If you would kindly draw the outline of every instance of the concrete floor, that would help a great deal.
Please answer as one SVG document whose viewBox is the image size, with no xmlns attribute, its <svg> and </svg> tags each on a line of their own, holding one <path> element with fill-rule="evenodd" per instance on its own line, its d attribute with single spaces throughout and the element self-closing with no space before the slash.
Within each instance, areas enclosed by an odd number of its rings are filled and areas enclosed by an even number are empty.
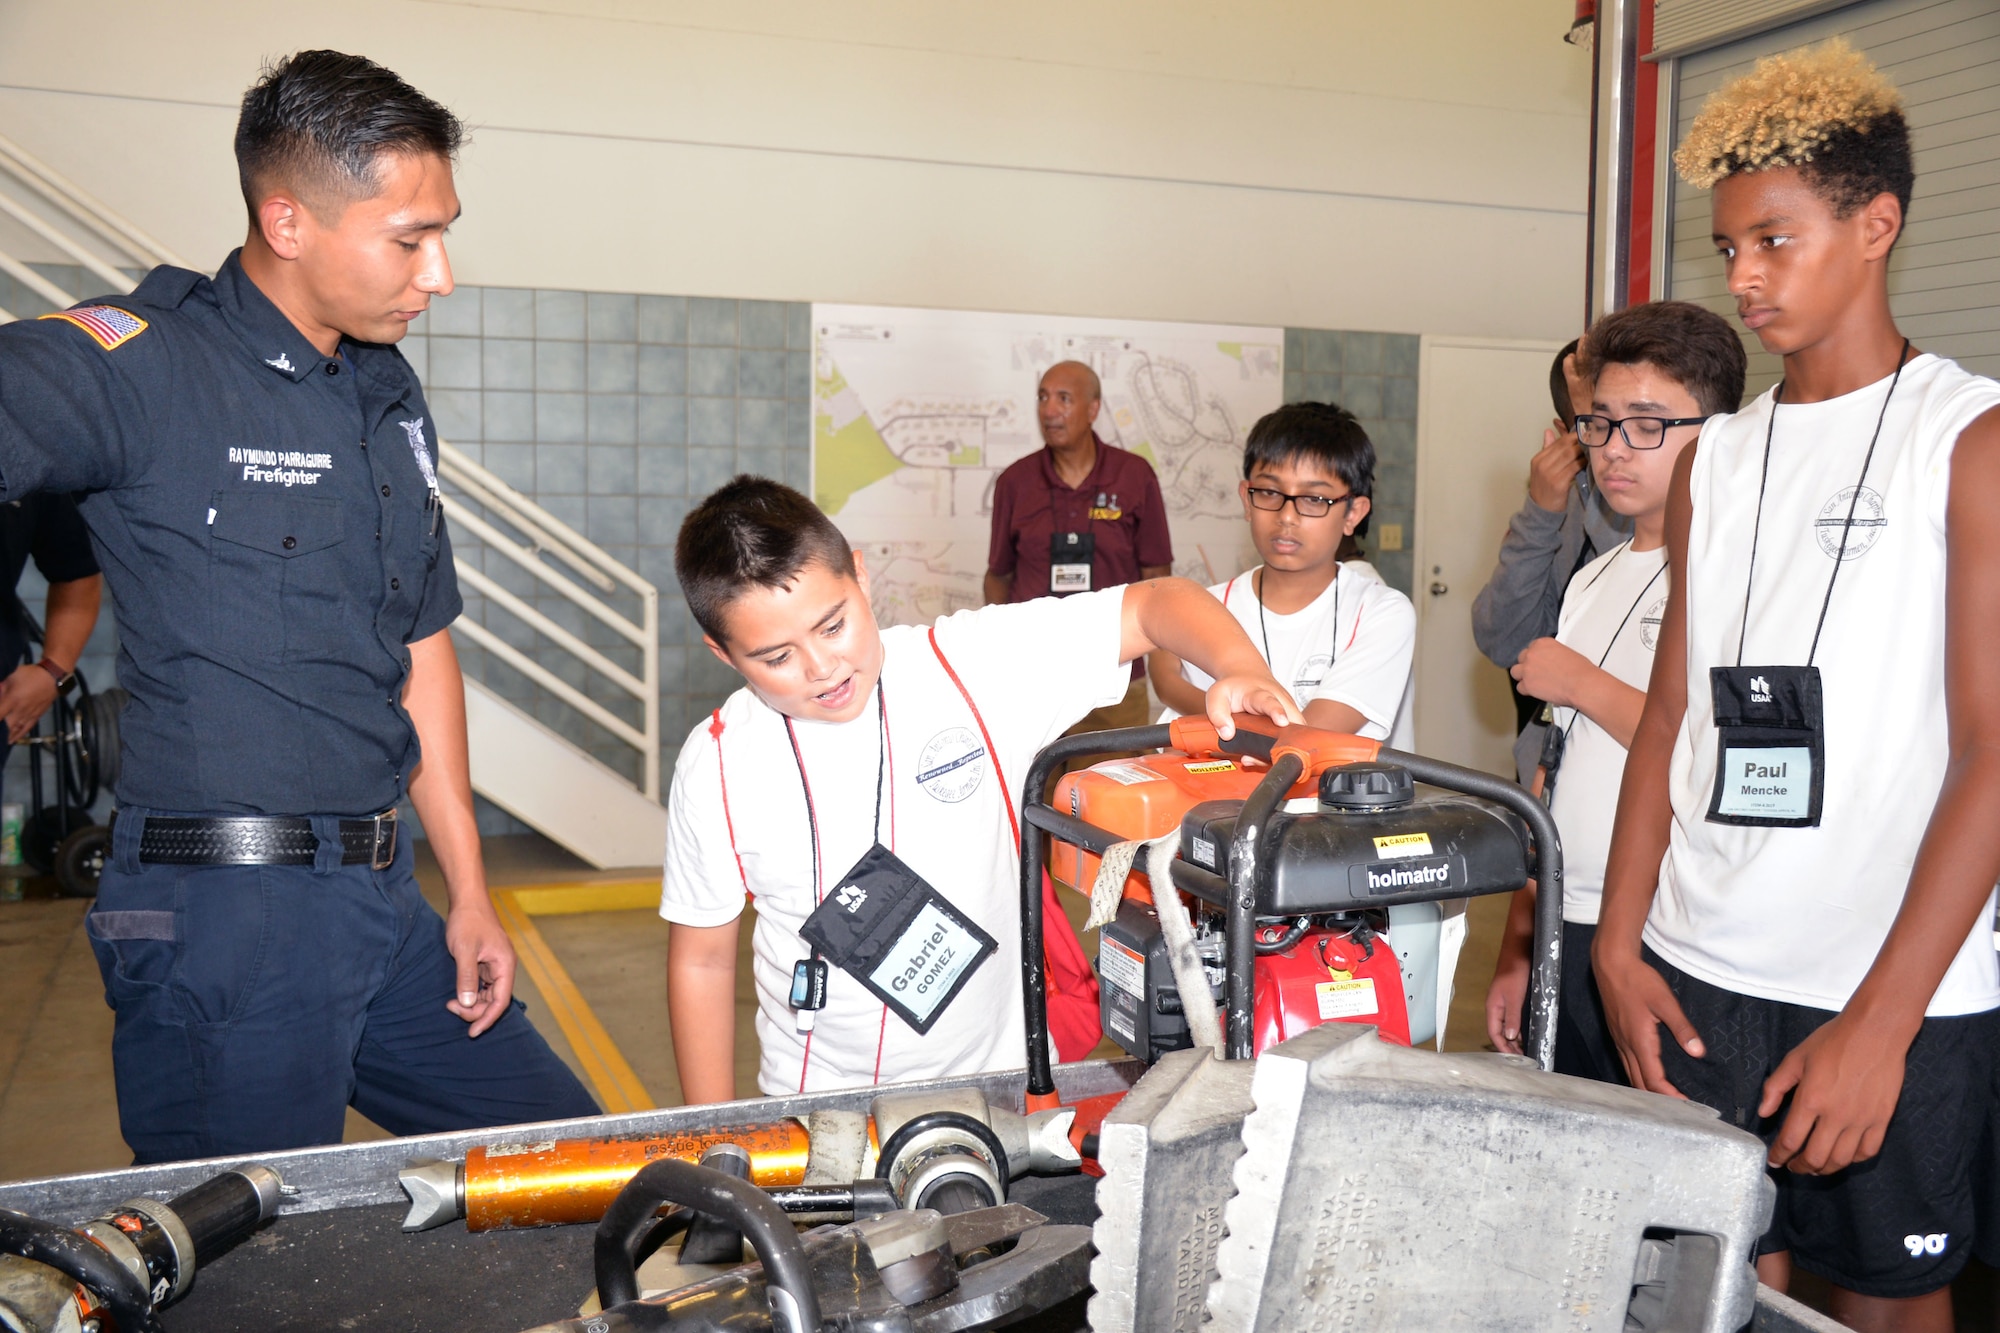
<svg viewBox="0 0 2000 1333">
<path fill-rule="evenodd" d="M 82 921 L 89 902 L 56 897 L 52 881 L 29 880 L 23 901 L 0 903 L 0 1013 L 11 1016 L 0 1028 L 0 1181 L 109 1168 L 130 1163 L 130 1153 L 119 1134 L 110 1056 L 112 1019 Z M 666 925 L 653 911 L 640 909 L 536 917 L 535 924 L 654 1104 L 673 1105 L 681 1100 L 665 1004 Z M 1505 908 L 1500 898 L 1477 903 L 1449 1029 L 1452 1049 L 1483 1049 L 1482 1000 Z M 541 838 L 494 838 L 487 842 L 488 877 L 495 888 L 546 883 L 630 879 L 629 873 L 595 872 Z M 748 1096 L 756 1087 L 755 1003 L 748 977 L 749 920 L 746 916 L 738 988 L 738 1088 Z M 560 1026 L 551 1020 L 551 1007 L 523 967 L 516 984 L 534 1022 L 560 1056 L 584 1077 L 584 1066 Z M 432 904 L 444 910 L 443 884 L 420 842 L 419 877 Z M 351 1110 L 346 1131 L 349 1141 L 385 1137 L 384 1132 Z M 1079 927 L 1087 906 L 1078 895 L 1062 895 Z M 1118 1054 L 1107 1040 L 1095 1054 Z"/>
<path fill-rule="evenodd" d="M 0 1057 L 0 1181 L 117 1167 L 131 1161 L 119 1133 L 110 1059 L 112 1019 L 82 923 L 88 902 L 56 898 L 53 882 L 30 880 L 23 901 L 0 901 Z M 665 1004 L 666 924 L 649 908 L 534 917 L 535 926 L 653 1105 L 672 1105 L 680 1101 Z M 1447 1050 L 1485 1050 L 1483 1003 L 1506 909 L 1504 897 L 1475 900 L 1448 1026 Z M 595 872 L 538 836 L 488 839 L 488 873 L 493 887 L 631 880 L 631 872 Z M 746 918 L 738 977 L 738 1086 L 747 1096 L 754 1090 L 757 1063 Z M 1958 1286 L 1962 1333 L 2000 1332 L 1992 1273 L 1976 1264 Z M 540 1032 L 589 1085 L 586 1069 L 524 966 L 516 986 Z M 442 880 L 419 842 L 419 876 L 428 898 L 443 910 Z M 385 1137 L 384 1132 L 350 1110 L 348 1141 Z M 1079 927 L 1088 906 L 1079 895 L 1063 895 Z M 1808 1289 L 1794 1293 L 1817 1305 L 1825 1293 Z M 1108 1040 L 1093 1054 L 1116 1055 Z"/>
</svg>

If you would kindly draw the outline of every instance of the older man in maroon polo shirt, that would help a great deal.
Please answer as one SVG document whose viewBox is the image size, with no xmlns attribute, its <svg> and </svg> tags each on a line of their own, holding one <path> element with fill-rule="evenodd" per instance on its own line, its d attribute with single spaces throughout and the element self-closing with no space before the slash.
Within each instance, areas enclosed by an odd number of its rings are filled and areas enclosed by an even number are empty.
<svg viewBox="0 0 2000 1333">
<path fill-rule="evenodd" d="M 1092 429 L 1101 405 L 1101 386 L 1095 371 L 1078 361 L 1054 364 L 1041 378 L 1037 392 L 1038 420 L 1046 448 L 1010 464 L 995 483 L 988 571 L 983 582 L 986 602 L 1011 602 L 1117 586 L 1171 573 L 1172 552 L 1163 499 L 1156 474 L 1142 457 L 1099 440 Z M 1122 703 L 1092 712 L 1073 731 L 1144 725 L 1149 715 L 1143 660 L 1133 662 L 1131 687 Z"/>
</svg>

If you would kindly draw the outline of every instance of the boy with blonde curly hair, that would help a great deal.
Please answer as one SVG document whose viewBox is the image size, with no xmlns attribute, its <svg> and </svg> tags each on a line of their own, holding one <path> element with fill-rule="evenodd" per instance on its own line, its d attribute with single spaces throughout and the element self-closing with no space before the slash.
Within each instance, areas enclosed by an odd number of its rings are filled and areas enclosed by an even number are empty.
<svg viewBox="0 0 2000 1333">
<path fill-rule="evenodd" d="M 1765 60 L 1705 106 L 1675 158 L 1685 180 L 1713 191 L 1713 232 L 1743 323 L 1784 360 L 1784 381 L 1737 414 L 1710 421 L 1677 461 L 1668 510 L 1669 596 L 1644 709 L 1625 768 L 1593 957 L 1609 1029 L 1634 1085 L 1703 1102 L 1767 1139 L 1779 1198 L 1758 1271 L 1782 1288 L 1795 1264 L 1835 1284 L 1834 1315 L 1859 1330 L 1951 1330 L 1950 1284 L 1975 1245 L 1974 1163 L 1992 1111 L 1988 1087 L 2000 1035 L 2000 973 L 1989 933 L 2000 848 L 2000 510 L 2000 385 L 1911 347 L 1891 314 L 1886 270 L 1915 182 L 1908 129 L 1896 90 L 1864 58 L 1838 42 Z"/>
</svg>

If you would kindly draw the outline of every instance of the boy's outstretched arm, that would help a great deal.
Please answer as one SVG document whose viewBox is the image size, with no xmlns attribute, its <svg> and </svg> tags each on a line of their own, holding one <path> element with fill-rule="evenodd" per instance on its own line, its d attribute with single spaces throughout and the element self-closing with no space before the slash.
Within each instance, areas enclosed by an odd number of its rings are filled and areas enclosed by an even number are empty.
<svg viewBox="0 0 2000 1333">
<path fill-rule="evenodd" d="M 1766 1083 L 1759 1114 L 1770 1115 L 1790 1092 L 1792 1104 L 1768 1160 L 1808 1174 L 1829 1173 L 1876 1154 L 1900 1095 L 1905 1057 L 1940 981 L 1973 928 L 2000 871 L 2000 742 L 2000 557 L 2000 516 L 1990 502 L 2000 485 L 2000 408 L 1980 416 L 1962 432 L 1953 451 L 1947 508 L 1945 691 L 1949 739 L 1947 769 L 1899 911 L 1875 961 L 1841 1013 L 1791 1051 Z"/>
<path fill-rule="evenodd" d="M 1181 674 L 1181 659 L 1166 650 L 1155 650 L 1147 658 L 1147 669 L 1154 693 L 1162 703 L 1183 715 L 1205 710 L 1205 693 Z"/>
<path fill-rule="evenodd" d="M 700 927 L 671 923 L 667 980 L 670 1028 L 684 1105 L 692 1105 L 736 1100 L 734 1069 L 735 979 L 740 918 L 719 926 Z"/>
<path fill-rule="evenodd" d="M 1685 714 L 1687 693 L 1685 576 L 1691 512 L 1690 476 L 1698 445 L 1690 444 L 1676 461 L 1667 509 L 1667 553 L 1670 589 L 1641 718 L 1629 746 L 1618 802 L 1592 959 L 1609 1028 L 1632 1086 L 1677 1097 L 1683 1096 L 1666 1078 L 1659 1056 L 1659 1027 L 1663 1022 L 1691 1055 L 1701 1059 L 1705 1047 L 1662 977 L 1641 955 L 1641 933 L 1657 891 L 1660 867 L 1667 851 L 1672 821 L 1669 774 L 1672 751 Z"/>
<path fill-rule="evenodd" d="M 1247 712 L 1268 716 L 1282 723 L 1300 723 L 1304 720 L 1290 694 L 1273 679 L 1265 662 L 1238 623 L 1214 596 L 1190 580 L 1171 577 L 1134 583 L 1125 587 L 1122 605 L 1121 660 L 1129 661 L 1161 647 L 1194 664 L 1216 681 L 1206 695 L 1206 712 L 1224 738 L 1233 736 L 1232 712 Z"/>
</svg>

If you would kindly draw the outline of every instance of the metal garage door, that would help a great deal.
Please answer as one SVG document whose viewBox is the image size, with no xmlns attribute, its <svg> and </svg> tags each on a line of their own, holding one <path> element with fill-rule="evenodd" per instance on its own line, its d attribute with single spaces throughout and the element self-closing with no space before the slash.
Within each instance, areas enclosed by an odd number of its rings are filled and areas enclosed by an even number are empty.
<svg viewBox="0 0 2000 1333">
<path fill-rule="evenodd" d="M 1677 145 L 1708 94 L 1750 68 L 1758 57 L 1841 33 L 1873 59 L 1902 90 L 1916 150 L 1917 180 L 1908 224 L 1892 259 L 1890 285 L 1893 308 L 1901 328 L 1921 349 L 1950 356 L 1976 372 L 2000 378 L 2000 8 L 1990 0 L 1872 0 L 1676 60 L 1674 140 Z M 1721 262 L 1711 244 L 1709 194 L 1675 182 L 1671 196 L 1665 293 L 1710 306 L 1734 318 L 1734 303 L 1725 290 Z M 1779 377 L 1779 362 L 1744 333 L 1751 356 L 1748 395 L 1759 393 Z"/>
</svg>

